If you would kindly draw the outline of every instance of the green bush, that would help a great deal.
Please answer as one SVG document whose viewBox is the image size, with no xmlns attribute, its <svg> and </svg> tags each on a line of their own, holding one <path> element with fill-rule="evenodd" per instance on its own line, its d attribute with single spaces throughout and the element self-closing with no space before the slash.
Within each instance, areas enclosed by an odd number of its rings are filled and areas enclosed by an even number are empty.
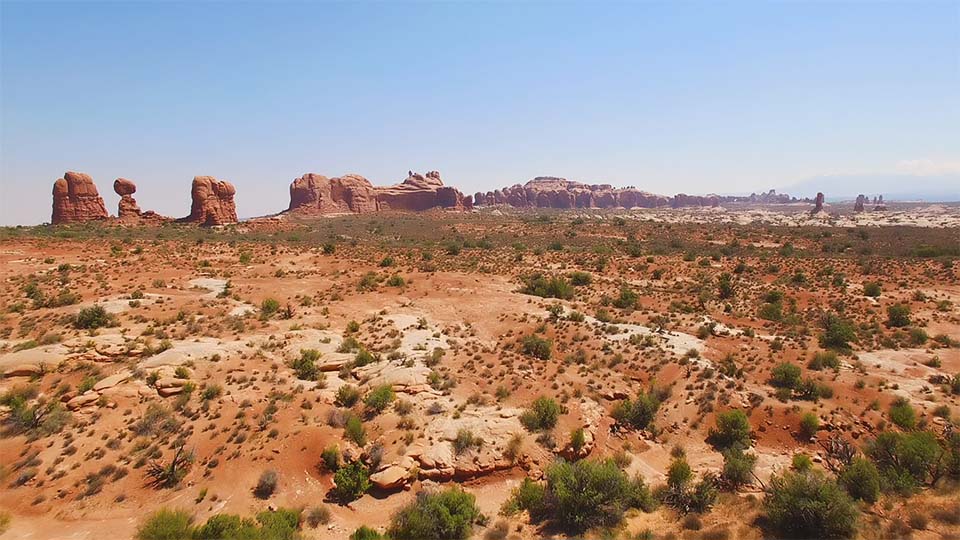
<svg viewBox="0 0 960 540">
<path fill-rule="evenodd" d="M 641 390 L 638 394 L 636 400 L 627 399 L 620 402 L 616 405 L 610 415 L 620 424 L 629 426 L 635 429 L 646 429 L 653 420 L 656 413 L 660 406 L 660 402 L 657 396 L 653 393 L 648 394 Z"/>
<path fill-rule="evenodd" d="M 108 313 L 104 307 L 100 305 L 95 305 L 91 307 L 81 309 L 74 319 L 74 326 L 79 329 L 95 329 L 112 325 L 115 318 Z"/>
<path fill-rule="evenodd" d="M 520 415 L 520 422 L 530 431 L 538 431 L 551 429 L 555 426 L 562 411 L 561 406 L 553 399 L 542 396 L 534 400 L 530 407 Z"/>
<path fill-rule="evenodd" d="M 800 422 L 800 435 L 806 440 L 808 440 L 816 434 L 820 426 L 820 422 L 818 416 L 810 411 L 802 415 Z"/>
<path fill-rule="evenodd" d="M 721 478 L 726 486 L 733 490 L 737 489 L 752 482 L 753 476 L 753 472 L 757 459 L 756 455 L 745 453 L 739 445 L 735 446 L 723 452 L 724 463 L 721 474 Z"/>
<path fill-rule="evenodd" d="M 551 357 L 552 349 L 552 345 L 549 340 L 533 335 L 523 336 L 521 343 L 521 347 L 524 354 L 543 360 L 547 360 Z"/>
<path fill-rule="evenodd" d="M 704 513 L 715 503 L 718 494 L 716 488 L 717 482 L 716 476 L 711 473 L 704 474 L 696 484 L 692 483 L 694 475 L 692 470 L 684 457 L 681 455 L 673 459 L 667 473 L 667 487 L 659 489 L 659 496 L 665 504 L 684 514 L 691 512 Z"/>
<path fill-rule="evenodd" d="M 261 316 L 264 318 L 270 318 L 279 311 L 280 307 L 280 302 L 273 298 L 265 298 L 261 303 Z"/>
<path fill-rule="evenodd" d="M 303 349 L 299 358 L 291 362 L 290 366 L 295 372 L 297 378 L 299 379 L 312 381 L 317 380 L 321 373 L 319 368 L 315 362 L 320 358 L 321 354 L 318 350 L 312 349 Z"/>
<path fill-rule="evenodd" d="M 822 324 L 824 331 L 819 340 L 820 346 L 824 348 L 836 350 L 845 350 L 850 348 L 850 341 L 856 341 L 856 333 L 853 324 L 847 320 L 835 314 L 828 314 L 822 319 Z"/>
<path fill-rule="evenodd" d="M 836 352 L 832 351 L 820 351 L 815 353 L 812 359 L 808 362 L 807 367 L 810 369 L 819 371 L 826 368 L 835 369 L 839 369 L 840 363 Z"/>
<path fill-rule="evenodd" d="M 520 292 L 526 294 L 547 298 L 569 299 L 573 298 L 575 292 L 573 287 L 562 277 L 548 277 L 542 274 L 538 273 L 526 278 Z"/>
<path fill-rule="evenodd" d="M 846 467 L 842 470 L 838 478 L 840 484 L 852 498 L 870 503 L 876 502 L 879 496 L 880 486 L 880 475 L 874 463 L 864 458 L 857 457 Z"/>
<path fill-rule="evenodd" d="M 392 518 L 388 533 L 391 540 L 464 540 L 470 536 L 473 525 L 481 516 L 480 510 L 476 505 L 475 497 L 457 488 L 453 488 L 437 493 L 419 492 L 414 502 L 399 510 Z"/>
<path fill-rule="evenodd" d="M 350 535 L 349 540 L 383 540 L 385 537 L 375 530 L 366 526 L 361 526 Z"/>
<path fill-rule="evenodd" d="M 865 296 L 875 298 L 880 296 L 882 291 L 880 284 L 876 282 L 865 282 L 863 285 L 863 291 Z"/>
<path fill-rule="evenodd" d="M 360 498 L 370 488 L 369 471 L 360 461 L 355 461 L 339 468 L 334 476 L 335 487 L 331 490 L 334 498 L 345 504 Z"/>
<path fill-rule="evenodd" d="M 138 528 L 136 535 L 138 540 L 183 540 L 191 538 L 192 532 L 192 517 L 187 512 L 179 510 L 160 509 L 149 516 Z"/>
<path fill-rule="evenodd" d="M 621 289 L 619 296 L 613 301 L 613 306 L 622 309 L 633 309 L 636 307 L 639 297 L 635 291 L 625 285 Z"/>
<path fill-rule="evenodd" d="M 565 530 L 572 533 L 580 533 L 593 527 L 613 527 L 621 522 L 625 511 L 632 507 L 639 507 L 640 503 L 648 504 L 649 496 L 643 493 L 646 489 L 641 481 L 630 481 L 624 472 L 611 460 L 597 461 L 588 459 L 570 463 L 559 459 L 544 472 L 547 480 L 545 497 L 550 516 Z"/>
<path fill-rule="evenodd" d="M 525 477 L 520 486 L 514 489 L 510 497 L 504 504 L 502 510 L 504 514 L 511 515 L 521 511 L 528 511 L 533 521 L 537 521 L 546 517 L 549 509 L 547 505 L 545 486 L 530 479 Z"/>
<path fill-rule="evenodd" d="M 889 410 L 889 414 L 891 421 L 902 429 L 909 430 L 915 428 L 917 421 L 916 412 L 908 400 L 902 397 L 898 397 L 892 403 Z"/>
<path fill-rule="evenodd" d="M 378 414 L 385 410 L 395 398 L 395 394 L 390 384 L 385 384 L 377 387 L 369 392 L 364 401 L 365 408 L 369 414 Z"/>
<path fill-rule="evenodd" d="M 887 307 L 887 313 L 888 317 L 887 324 L 890 327 L 899 328 L 911 325 L 910 310 L 908 306 L 901 304 L 895 304 Z"/>
<path fill-rule="evenodd" d="M 193 538 L 197 540 L 251 539 L 259 537 L 259 532 L 256 521 L 248 518 L 244 519 L 239 516 L 230 514 L 218 514 L 209 518 L 205 524 L 197 528 L 193 534 Z"/>
<path fill-rule="evenodd" d="M 592 275 L 587 272 L 577 271 L 569 273 L 570 283 L 575 286 L 586 286 L 592 284 Z"/>
<path fill-rule="evenodd" d="M 770 481 L 763 504 L 767 519 L 772 529 L 778 534 L 794 538 L 848 538 L 853 536 L 856 531 L 858 512 L 853 500 L 835 482 L 817 471 L 804 472 L 787 472 L 780 476 L 773 476 Z"/>
<path fill-rule="evenodd" d="M 361 396 L 360 390 L 355 386 L 348 384 L 343 384 L 337 391 L 335 398 L 335 404 L 340 407 L 347 407 L 345 408 L 353 407 L 359 400 Z"/>
<path fill-rule="evenodd" d="M 948 464 L 944 460 L 944 451 L 935 435 L 926 431 L 916 431 L 904 433 L 886 431 L 879 434 L 872 441 L 868 442 L 864 450 L 866 454 L 876 465 L 881 477 L 881 486 L 884 491 L 891 491 L 903 495 L 910 495 L 920 486 L 931 483 L 943 474 Z"/>
<path fill-rule="evenodd" d="M 801 368 L 789 362 L 784 362 L 774 367 L 771 375 L 770 384 L 776 387 L 792 389 L 797 388 L 801 382 Z"/>
<path fill-rule="evenodd" d="M 330 472 L 336 472 L 340 467 L 340 454 L 339 449 L 335 446 L 332 445 L 325 448 L 321 453 L 321 466 L 323 470 Z"/>
<path fill-rule="evenodd" d="M 709 430 L 707 441 L 717 449 L 723 450 L 738 446 L 742 448 L 749 448 L 752 443 L 750 436 L 751 428 L 748 417 L 743 411 L 735 409 L 718 414 L 716 418 L 716 426 Z"/>
<path fill-rule="evenodd" d="M 357 416 L 351 414 L 346 421 L 344 429 L 344 436 L 349 440 L 362 447 L 366 444 L 366 432 L 362 422 Z"/>
</svg>

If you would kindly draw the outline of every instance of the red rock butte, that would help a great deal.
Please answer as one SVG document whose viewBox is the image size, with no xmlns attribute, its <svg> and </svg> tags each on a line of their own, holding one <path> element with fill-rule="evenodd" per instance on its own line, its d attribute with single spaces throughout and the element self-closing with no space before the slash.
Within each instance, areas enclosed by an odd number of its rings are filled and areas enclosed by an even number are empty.
<svg viewBox="0 0 960 540">
<path fill-rule="evenodd" d="M 63 177 L 55 181 L 53 188 L 53 205 L 51 223 L 58 224 L 79 223 L 93 221 L 105 220 L 109 218 L 103 199 L 99 194 L 96 186 L 89 175 L 68 170 Z"/>
<path fill-rule="evenodd" d="M 434 208 L 463 209 L 472 207 L 472 199 L 452 187 L 444 185 L 437 170 L 423 174 L 408 172 L 408 177 L 400 184 L 383 187 L 375 187 L 363 176 L 352 174 L 331 178 L 311 172 L 294 180 L 290 186 L 290 204 L 287 211 L 302 214 L 369 213 L 388 210 L 407 211 L 422 211 Z"/>
</svg>

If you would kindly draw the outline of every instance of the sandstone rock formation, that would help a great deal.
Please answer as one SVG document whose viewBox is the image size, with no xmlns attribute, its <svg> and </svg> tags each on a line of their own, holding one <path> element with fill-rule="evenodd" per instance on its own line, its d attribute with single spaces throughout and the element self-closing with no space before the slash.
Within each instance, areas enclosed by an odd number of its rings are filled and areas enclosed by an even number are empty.
<svg viewBox="0 0 960 540">
<path fill-rule="evenodd" d="M 53 206 L 51 224 L 79 223 L 91 221 L 104 220 L 109 217 L 103 201 L 91 177 L 83 173 L 69 171 L 54 183 L 53 192 Z"/>
<path fill-rule="evenodd" d="M 356 213 L 368 213 L 386 210 L 419 211 L 435 208 L 463 209 L 472 206 L 472 198 L 466 197 L 455 188 L 444 186 L 438 172 L 432 171 L 425 175 L 409 172 L 408 177 L 400 184 L 384 187 L 375 187 L 364 177 L 352 174 L 333 178 L 311 173 L 294 180 L 290 187 L 290 204 L 287 212 L 305 214 Z"/>
<path fill-rule="evenodd" d="M 117 178 L 114 183 L 114 190 L 121 198 L 118 207 L 118 217 L 122 220 L 128 220 L 140 218 L 141 210 L 132 195 L 136 192 L 136 185 L 130 180 L 123 178 Z"/>
<path fill-rule="evenodd" d="M 715 195 L 695 196 L 681 194 L 674 197 L 668 197 L 645 192 L 632 187 L 616 188 L 608 184 L 596 184 L 592 185 L 555 177 L 537 177 L 523 185 L 518 184 L 501 190 L 475 194 L 473 202 L 476 206 L 487 205 L 504 204 L 516 207 L 557 208 L 648 208 L 665 207 L 716 206 L 724 199 Z"/>
<path fill-rule="evenodd" d="M 854 210 L 856 212 L 864 212 L 864 205 L 867 198 L 863 194 L 859 194 L 857 198 L 855 203 Z"/>
<path fill-rule="evenodd" d="M 293 181 L 290 187 L 290 203 L 288 211 L 312 214 L 345 213 L 365 213 L 376 212 L 378 209 L 375 189 L 367 179 L 358 175 L 351 174 L 340 177 L 330 178 L 310 172 Z"/>
<path fill-rule="evenodd" d="M 465 204 L 465 197 L 454 187 L 444 186 L 438 171 L 431 171 L 423 175 L 411 171 L 403 182 L 393 186 L 376 188 L 378 206 L 380 210 L 392 210 L 421 211 L 436 207 L 445 208 L 462 209 L 466 206 L 472 205 L 472 200 Z"/>
<path fill-rule="evenodd" d="M 226 181 L 222 181 L 210 176 L 196 176 L 193 181 L 191 193 L 192 199 L 191 211 L 190 215 L 178 221 L 182 222 L 195 223 L 205 226 L 215 226 L 229 224 L 238 222 L 234 197 L 236 191 L 233 185 Z"/>
<path fill-rule="evenodd" d="M 811 210 L 810 214 L 813 215 L 823 211 L 824 195 L 822 192 L 818 192 L 814 201 L 815 207 Z"/>
</svg>

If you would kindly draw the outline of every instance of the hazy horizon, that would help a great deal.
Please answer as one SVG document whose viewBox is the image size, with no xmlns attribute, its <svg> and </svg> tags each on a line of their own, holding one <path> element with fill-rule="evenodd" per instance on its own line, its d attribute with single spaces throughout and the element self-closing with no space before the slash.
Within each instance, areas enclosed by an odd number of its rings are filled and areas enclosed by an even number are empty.
<svg viewBox="0 0 960 540">
<path fill-rule="evenodd" d="M 240 216 L 266 215 L 287 208 L 289 182 L 308 171 L 333 176 L 358 172 L 378 186 L 400 182 L 408 171 L 439 170 L 445 182 L 470 195 L 549 175 L 591 183 L 609 183 L 664 194 L 747 193 L 774 189 L 804 198 L 814 194 L 789 190 L 825 178 L 828 198 L 866 192 L 861 182 L 909 183 L 914 193 L 957 193 L 960 179 L 960 2 L 848 4 L 579 4 L 113 3 L 33 3 L 4 1 L 0 11 L 0 225 L 49 222 L 52 183 L 68 169 L 91 174 L 111 213 L 116 213 L 115 177 L 135 180 L 140 207 L 176 217 L 189 213 L 191 178 L 208 174 L 235 183 Z"/>
</svg>

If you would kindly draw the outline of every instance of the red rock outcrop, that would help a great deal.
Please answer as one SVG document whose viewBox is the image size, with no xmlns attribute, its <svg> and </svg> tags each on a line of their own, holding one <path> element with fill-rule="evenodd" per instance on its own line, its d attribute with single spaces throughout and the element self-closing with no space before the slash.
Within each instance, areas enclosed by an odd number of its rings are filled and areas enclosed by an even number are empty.
<svg viewBox="0 0 960 540">
<path fill-rule="evenodd" d="M 104 220 L 109 217 L 103 200 L 90 176 L 83 173 L 67 171 L 62 178 L 55 181 L 53 188 L 53 205 L 51 223 L 56 224 L 78 223 L 92 221 Z"/>
<path fill-rule="evenodd" d="M 863 194 L 859 194 L 855 202 L 854 211 L 857 212 L 862 212 L 866 209 L 864 207 L 865 205 L 866 198 Z"/>
<path fill-rule="evenodd" d="M 234 223 L 238 221 L 234 199 L 236 191 L 233 185 L 226 181 L 222 181 L 210 176 L 196 176 L 193 181 L 191 193 L 192 199 L 191 211 L 190 215 L 177 221 L 195 223 L 205 226 L 216 226 Z"/>
<path fill-rule="evenodd" d="M 813 209 L 811 210 L 810 214 L 812 215 L 817 213 L 823 211 L 824 195 L 822 192 L 818 192 L 815 199 L 814 203 L 815 205 Z"/>
<path fill-rule="evenodd" d="M 396 185 L 384 187 L 374 187 L 365 177 L 353 175 L 331 178 L 311 173 L 294 180 L 290 187 L 290 203 L 288 211 L 303 214 L 368 213 L 386 210 L 419 211 L 435 208 L 465 209 L 472 206 L 472 198 L 466 197 L 455 188 L 444 185 L 438 172 L 432 171 L 424 175 L 410 172 L 407 179 Z"/>
<path fill-rule="evenodd" d="M 472 200 L 466 204 L 464 195 L 454 188 L 443 184 L 438 171 L 431 171 L 423 175 L 411 171 L 402 183 L 392 186 L 376 188 L 378 205 L 380 210 L 390 210 L 421 211 L 437 207 L 442 208 L 462 209 L 472 204 Z"/>
<path fill-rule="evenodd" d="M 132 195 L 136 192 L 136 185 L 130 180 L 123 178 L 117 178 L 113 185 L 114 190 L 121 198 L 118 207 L 118 217 L 123 221 L 138 220 L 141 214 L 141 210 Z"/>
<path fill-rule="evenodd" d="M 378 209 L 376 191 L 372 184 L 364 177 L 352 174 L 341 177 L 329 178 L 317 174 L 309 173 L 293 181 L 290 186 L 290 203 L 288 211 L 312 214 L 345 213 L 363 213 L 376 212 Z"/>
<path fill-rule="evenodd" d="M 615 188 L 608 184 L 596 184 L 592 185 L 555 177 L 537 177 L 523 185 L 516 185 L 500 190 L 476 194 L 473 201 L 475 205 L 506 204 L 517 207 L 560 208 L 653 208 L 667 206 L 677 207 L 696 206 L 718 206 L 722 199 L 716 195 L 702 196 L 694 196 L 681 194 L 671 198 L 642 191 L 632 187 L 624 188 Z"/>
</svg>

